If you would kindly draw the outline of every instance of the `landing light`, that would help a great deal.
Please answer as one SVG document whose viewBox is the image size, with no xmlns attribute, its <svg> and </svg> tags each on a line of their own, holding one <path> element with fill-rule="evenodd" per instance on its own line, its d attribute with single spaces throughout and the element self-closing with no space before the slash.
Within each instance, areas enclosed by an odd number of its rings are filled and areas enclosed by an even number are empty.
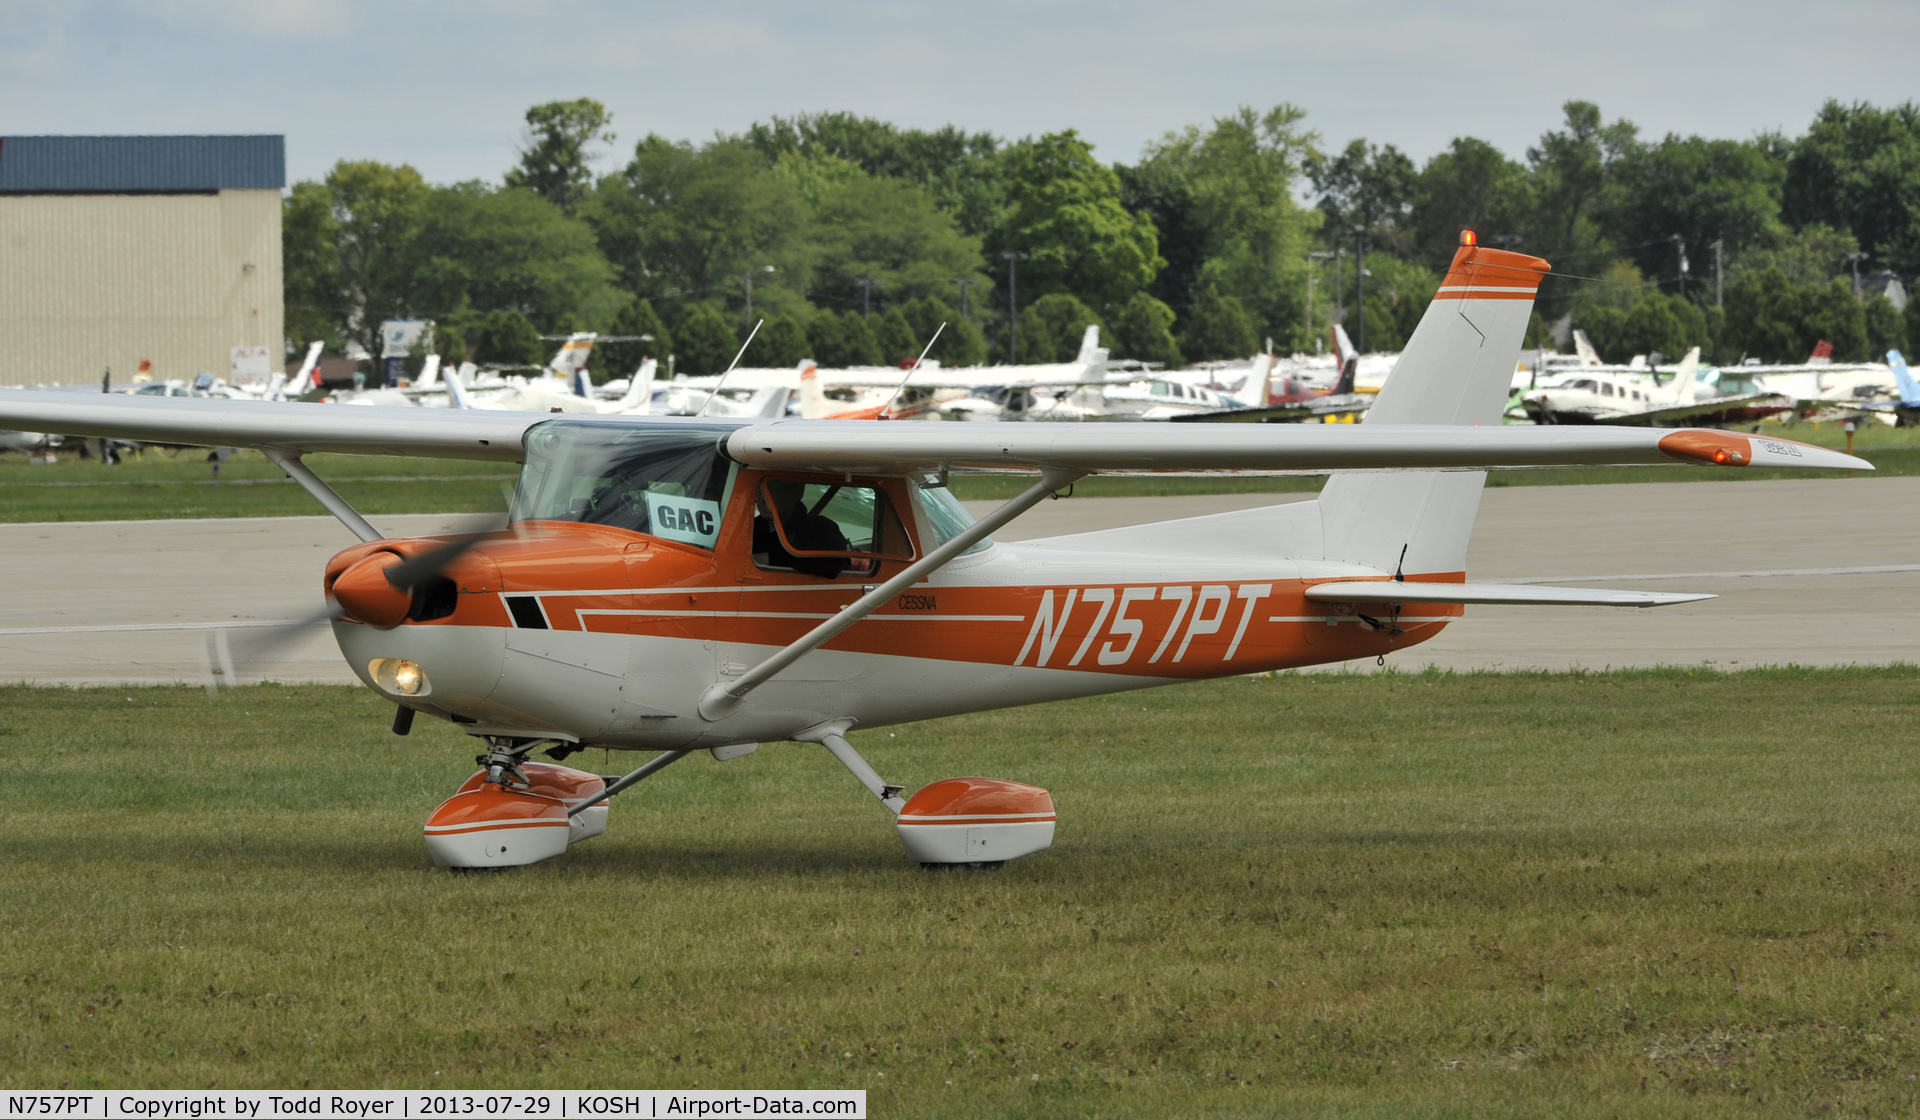
<svg viewBox="0 0 1920 1120">
<path fill-rule="evenodd" d="M 1730 457 L 1729 453 L 1725 448 L 1715 450 L 1712 456 L 1713 462 L 1718 465 L 1723 465 L 1727 463 Z"/>
<path fill-rule="evenodd" d="M 369 674 L 376 685 L 387 692 L 407 696 L 425 696 L 432 690 L 421 666 L 409 660 L 398 658 L 374 658 L 368 665 Z"/>
</svg>

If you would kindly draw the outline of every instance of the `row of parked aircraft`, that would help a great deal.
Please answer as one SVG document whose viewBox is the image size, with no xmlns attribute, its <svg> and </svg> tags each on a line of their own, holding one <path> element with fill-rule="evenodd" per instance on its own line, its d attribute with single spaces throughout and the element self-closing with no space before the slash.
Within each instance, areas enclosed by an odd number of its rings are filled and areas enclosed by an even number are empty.
<svg viewBox="0 0 1920 1120">
<path fill-rule="evenodd" d="M 430 355 L 410 384 L 335 391 L 320 398 L 337 404 L 609 415 L 701 416 L 738 419 L 901 419 L 967 421 L 1169 420 L 1203 422 L 1354 422 L 1365 413 L 1393 372 L 1399 354 L 1358 354 L 1341 325 L 1331 327 L 1331 354 L 1280 358 L 1266 351 L 1243 361 L 1165 372 L 1138 362 L 1112 360 L 1092 325 L 1072 362 L 949 369 L 925 360 L 908 367 L 822 368 L 809 359 L 789 368 L 734 368 L 723 374 L 660 379 L 657 361 L 648 357 L 631 376 L 595 386 L 586 371 L 597 336 L 583 331 L 567 338 L 548 364 L 532 376 L 464 364 L 443 370 L 440 355 Z M 1637 357 L 1627 364 L 1604 364 L 1583 332 L 1575 329 L 1573 355 L 1536 352 L 1517 363 L 1503 420 L 1523 424 L 1614 424 L 1655 426 L 1751 424 L 1769 416 L 1835 414 L 1872 416 L 1900 425 L 1920 411 L 1920 398 L 1897 351 L 1884 363 L 1833 364 L 1824 342 L 1804 364 L 1715 367 L 1701 363 L 1697 347 L 1672 365 Z M 204 373 L 194 380 L 149 381 L 121 391 L 138 396 L 290 401 L 323 392 L 316 341 L 293 371 L 262 384 L 237 385 Z M 0 450 L 36 451 L 58 443 L 58 437 L 28 432 L 3 432 Z"/>
</svg>

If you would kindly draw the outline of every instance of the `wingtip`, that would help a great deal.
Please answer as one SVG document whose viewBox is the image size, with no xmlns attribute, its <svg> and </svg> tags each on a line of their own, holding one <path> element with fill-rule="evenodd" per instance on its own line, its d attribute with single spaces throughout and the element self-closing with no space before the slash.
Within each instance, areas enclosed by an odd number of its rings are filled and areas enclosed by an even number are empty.
<svg viewBox="0 0 1920 1120">
<path fill-rule="evenodd" d="M 1710 429 L 1678 429 L 1661 438 L 1658 445 L 1662 453 L 1678 461 L 1714 466 L 1746 467 L 1756 465 L 1802 469 L 1842 469 L 1871 471 L 1875 469 L 1868 461 L 1837 450 L 1797 441 L 1755 435 L 1751 436 Z"/>
</svg>

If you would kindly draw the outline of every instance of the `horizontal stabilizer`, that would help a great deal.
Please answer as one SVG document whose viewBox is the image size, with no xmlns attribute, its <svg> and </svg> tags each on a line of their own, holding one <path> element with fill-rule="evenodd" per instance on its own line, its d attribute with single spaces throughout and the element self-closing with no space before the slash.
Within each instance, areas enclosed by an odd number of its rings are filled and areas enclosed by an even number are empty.
<svg viewBox="0 0 1920 1120">
<path fill-rule="evenodd" d="M 1534 605 L 1583 605 L 1641 607 L 1670 605 L 1714 598 L 1713 594 L 1613 590 L 1485 583 L 1402 582 L 1395 580 L 1329 582 L 1315 585 L 1305 590 L 1307 600 L 1333 602 Z"/>
</svg>

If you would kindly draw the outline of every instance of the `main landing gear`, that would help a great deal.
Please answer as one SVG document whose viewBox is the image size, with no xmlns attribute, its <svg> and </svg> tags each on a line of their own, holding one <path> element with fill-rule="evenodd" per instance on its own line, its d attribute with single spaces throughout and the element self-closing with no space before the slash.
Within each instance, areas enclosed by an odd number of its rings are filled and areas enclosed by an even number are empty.
<svg viewBox="0 0 1920 1120">
<path fill-rule="evenodd" d="M 1055 830 L 1055 810 L 1047 789 L 992 778 L 952 778 L 934 782 L 902 801 L 903 787 L 887 785 L 844 736 L 853 721 L 837 720 L 811 727 L 792 736 L 796 741 L 821 743 L 896 816 L 898 833 L 908 856 L 928 868 L 963 864 L 978 869 L 997 868 L 1009 860 L 1050 848 Z"/>
</svg>

